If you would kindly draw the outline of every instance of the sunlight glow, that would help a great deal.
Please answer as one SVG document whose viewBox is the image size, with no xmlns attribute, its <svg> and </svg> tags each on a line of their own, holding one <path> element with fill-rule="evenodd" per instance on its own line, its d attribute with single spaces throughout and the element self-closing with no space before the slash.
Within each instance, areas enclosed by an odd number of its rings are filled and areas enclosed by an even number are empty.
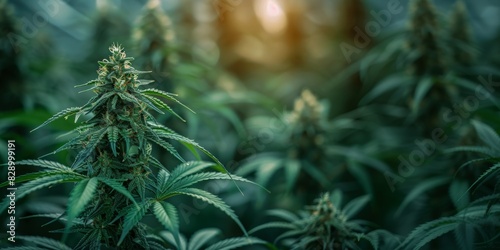
<svg viewBox="0 0 500 250">
<path fill-rule="evenodd" d="M 286 16 L 282 8 L 276 0 L 256 0 L 254 6 L 256 14 L 265 31 L 272 33 L 279 33 L 284 30 L 287 24 Z"/>
</svg>

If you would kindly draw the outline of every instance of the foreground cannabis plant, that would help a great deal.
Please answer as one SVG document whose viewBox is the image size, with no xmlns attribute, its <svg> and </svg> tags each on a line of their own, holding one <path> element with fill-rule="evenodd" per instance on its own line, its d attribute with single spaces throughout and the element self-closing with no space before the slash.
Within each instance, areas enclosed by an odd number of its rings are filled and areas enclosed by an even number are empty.
<svg viewBox="0 0 500 250">
<path fill-rule="evenodd" d="M 61 183 L 76 183 L 70 195 L 66 213 L 54 216 L 67 224 L 64 230 L 63 242 L 69 232 L 83 234 L 75 249 L 98 249 L 102 247 L 118 247 L 122 249 L 151 249 L 148 227 L 139 222 L 148 213 L 154 214 L 161 224 L 173 235 L 177 246 L 180 246 L 179 225 L 176 207 L 169 202 L 169 198 L 179 195 L 186 195 L 206 202 L 221 210 L 236 222 L 245 233 L 245 229 L 229 206 L 216 196 L 204 190 L 192 187 L 195 183 L 216 179 L 227 179 L 249 182 L 245 179 L 229 175 L 221 163 L 210 153 L 193 141 L 156 122 L 150 110 L 163 114 L 166 109 L 170 114 L 177 115 L 161 98 L 180 104 L 173 94 L 154 89 L 138 88 L 151 82 L 137 79 L 139 75 L 147 72 L 135 70 L 131 65 L 133 58 L 127 57 L 122 46 L 114 45 L 110 47 L 111 56 L 99 62 L 98 78 L 80 86 L 86 86 L 96 94 L 84 106 L 65 109 L 42 124 L 37 129 L 61 117 L 75 116 L 75 123 L 81 116 L 92 115 L 81 125 L 69 133 L 75 136 L 52 154 L 65 150 L 77 150 L 78 152 L 71 166 L 45 160 L 22 160 L 17 165 L 30 165 L 45 168 L 46 170 L 17 177 L 16 182 L 27 182 L 17 190 L 17 200 L 38 189 Z M 177 150 L 167 141 L 176 141 L 182 143 L 196 155 L 196 149 L 202 151 L 216 163 L 200 162 L 186 162 Z M 152 154 L 153 144 L 164 148 L 183 163 L 173 170 L 162 165 Z M 4 200 L 0 207 L 0 211 L 4 211 L 8 205 L 8 200 Z M 252 240 L 246 239 L 238 244 L 250 244 Z M 218 172 L 206 172 L 210 168 L 218 170 Z M 158 250 L 158 242 L 154 244 Z"/>
</svg>

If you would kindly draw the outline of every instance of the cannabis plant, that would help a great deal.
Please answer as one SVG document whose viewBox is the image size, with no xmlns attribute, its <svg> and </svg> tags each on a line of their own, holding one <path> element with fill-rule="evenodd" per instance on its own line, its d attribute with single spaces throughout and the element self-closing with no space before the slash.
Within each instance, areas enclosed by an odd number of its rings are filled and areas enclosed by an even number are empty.
<svg viewBox="0 0 500 250">
<path fill-rule="evenodd" d="M 337 178 L 346 172 L 345 160 L 365 164 L 381 172 L 391 172 L 390 168 L 381 162 L 373 158 L 361 149 L 337 144 L 344 138 L 349 136 L 357 129 L 354 120 L 347 114 L 339 119 L 328 120 L 328 108 L 326 102 L 321 102 L 308 90 L 304 90 L 295 101 L 293 109 L 279 117 L 268 117 L 251 120 L 249 126 L 256 126 L 252 129 L 257 137 L 263 131 L 273 131 L 271 138 L 263 138 L 267 143 L 256 144 L 252 142 L 247 144 L 256 145 L 252 147 L 246 144 L 242 147 L 242 151 L 253 153 L 237 171 L 238 175 L 246 175 L 255 174 L 256 182 L 264 186 L 273 183 L 274 188 L 287 193 L 293 192 L 296 200 L 302 196 L 317 193 L 324 189 L 332 186 Z"/>
<path fill-rule="evenodd" d="M 202 181 L 215 180 L 249 181 L 239 177 L 230 175 L 216 157 L 192 140 L 178 134 L 171 129 L 157 122 L 151 111 L 164 114 L 164 110 L 177 116 L 164 99 L 182 105 L 173 94 L 150 88 L 144 89 L 140 88 L 152 82 L 139 79 L 139 75 L 148 72 L 135 70 L 131 64 L 133 57 L 127 57 L 123 48 L 113 44 L 109 49 L 111 53 L 110 57 L 99 62 L 98 78 L 78 86 L 89 87 L 85 91 L 92 91 L 96 94 L 84 106 L 68 108 L 56 114 L 35 129 L 42 127 L 59 118 L 74 116 L 76 122 L 82 117 L 88 118 L 69 134 L 75 136 L 51 154 L 67 150 L 77 150 L 74 161 L 68 166 L 60 163 L 41 159 L 15 162 L 17 166 L 29 165 L 43 168 L 45 170 L 20 176 L 16 179 L 16 183 L 27 182 L 16 191 L 17 200 L 39 189 L 62 183 L 76 183 L 68 199 L 67 212 L 56 217 L 67 224 L 62 231 L 64 241 L 69 233 L 78 233 L 82 235 L 74 249 L 98 249 L 104 247 L 117 247 L 121 249 L 151 249 L 148 227 L 139 221 L 147 214 L 153 214 L 158 220 L 173 235 L 178 247 L 180 245 L 179 224 L 176 207 L 171 203 L 170 198 L 180 195 L 186 195 L 206 202 L 221 210 L 236 222 L 245 233 L 245 229 L 229 206 L 216 196 L 193 185 Z M 180 142 L 197 155 L 196 149 L 201 151 L 215 162 L 187 161 L 169 141 Z M 154 145 L 160 146 L 183 163 L 176 167 L 165 166 L 152 155 Z M 5 199 L 0 205 L 0 212 L 8 208 L 9 200 Z M 206 171 L 212 169 L 218 171 Z"/>
<path fill-rule="evenodd" d="M 144 67 L 152 69 L 163 79 L 168 71 L 171 75 L 176 70 L 172 66 L 176 64 L 178 60 L 177 50 L 175 42 L 175 35 L 171 19 L 161 10 L 160 1 L 154 0 L 148 2 L 135 24 L 132 35 L 132 38 L 136 52 L 142 55 L 142 60 L 145 60 Z M 163 85 L 166 87 L 172 87 L 165 84 Z"/>
<path fill-rule="evenodd" d="M 499 191 L 500 177 L 500 165 L 498 161 L 500 154 L 500 137 L 490 126 L 478 121 L 473 121 L 472 123 L 483 146 L 462 146 L 449 149 L 448 153 L 478 153 L 485 156 L 470 160 L 457 167 L 455 177 L 449 185 L 449 193 L 456 212 L 451 215 L 438 218 L 424 223 L 413 230 L 406 238 L 397 249 L 419 249 L 439 238 L 448 237 L 440 247 L 450 246 L 454 238 L 454 244 L 461 249 L 491 249 L 499 244 L 500 214 L 500 195 Z M 471 180 L 458 178 L 464 175 L 468 177 L 477 176 Z M 485 162 L 488 167 L 484 168 Z"/>
<path fill-rule="evenodd" d="M 194 233 L 188 241 L 184 236 L 180 235 L 180 239 L 177 243 L 173 234 L 168 231 L 163 231 L 159 232 L 157 236 L 152 236 L 150 237 L 157 241 L 157 242 L 168 243 L 180 250 L 197 250 L 201 249 L 214 250 L 219 250 L 223 249 L 227 250 L 245 246 L 252 244 L 266 244 L 266 242 L 254 237 L 236 238 L 231 238 L 217 241 L 218 236 L 221 234 L 221 230 L 214 228 L 204 228 L 206 229 L 199 230 Z"/>
<path fill-rule="evenodd" d="M 332 167 L 331 163 L 326 156 L 325 151 L 327 140 L 326 135 L 328 126 L 324 106 L 320 104 L 314 95 L 310 91 L 304 90 L 300 97 L 296 99 L 293 110 L 285 114 L 282 118 L 287 124 L 281 124 L 283 128 L 269 136 L 273 137 L 270 145 L 263 144 L 256 148 L 264 151 L 251 156 L 236 172 L 240 175 L 247 175 L 251 173 L 255 173 L 257 183 L 266 186 L 270 183 L 275 183 L 275 186 L 286 192 L 295 191 L 307 192 L 307 190 L 313 193 L 318 192 L 322 186 L 325 187 L 329 185 L 329 181 L 325 168 Z M 267 122 L 262 125 L 269 125 L 269 117 L 262 120 Z M 256 133 L 262 132 L 262 127 L 257 127 Z M 243 151 L 254 150 L 253 148 L 247 148 L 244 146 Z"/>
<path fill-rule="evenodd" d="M 456 40 L 455 36 L 463 36 L 453 32 L 445 32 L 443 22 L 431 0 L 411 0 L 408 27 L 402 34 L 403 43 L 396 39 L 396 44 L 402 47 L 398 50 L 389 49 L 390 53 L 383 51 L 374 51 L 362 68 L 369 68 L 371 64 L 376 62 L 378 56 L 384 59 L 378 62 L 386 65 L 396 60 L 395 66 L 403 65 L 403 67 L 376 82 L 370 82 L 370 77 L 364 77 L 372 87 L 363 98 L 361 103 L 366 104 L 377 99 L 381 100 L 385 103 L 394 103 L 409 108 L 410 114 L 406 122 L 413 122 L 417 119 L 421 119 L 423 128 L 417 128 L 426 134 L 429 130 L 443 125 L 440 118 L 444 108 L 460 101 L 461 94 L 467 93 L 474 89 L 474 84 L 465 82 L 452 71 L 455 67 L 454 55 L 466 53 L 471 49 L 466 46 L 453 47 L 452 52 L 446 47 L 446 42 Z M 456 19 L 452 25 L 458 25 Z M 381 49 L 385 48 L 385 43 Z"/>
<path fill-rule="evenodd" d="M 377 230 L 367 233 L 366 222 L 359 220 L 355 220 L 354 217 L 367 203 L 371 198 L 367 195 L 356 198 L 342 206 L 342 193 L 338 190 L 331 193 L 325 193 L 315 200 L 315 204 L 311 206 L 307 206 L 305 211 L 301 211 L 297 214 L 292 213 L 285 210 L 270 210 L 268 214 L 280 218 L 280 221 L 274 221 L 263 224 L 252 229 L 249 233 L 255 233 L 264 229 L 277 228 L 284 230 L 273 242 L 280 243 L 290 249 L 366 249 L 367 245 L 363 245 L 360 241 L 365 240 L 370 243 L 376 249 L 381 245 L 377 237 L 383 237 L 387 247 L 394 246 L 398 241 L 396 237 L 385 231 Z"/>
<path fill-rule="evenodd" d="M 412 0 L 411 4 L 409 26 L 409 31 L 407 40 L 408 52 L 411 53 L 410 70 L 416 75 L 424 75 L 428 74 L 433 75 L 441 75 L 445 73 L 448 62 L 449 64 L 445 48 L 442 29 L 437 10 L 435 8 L 431 0 Z"/>
<path fill-rule="evenodd" d="M 449 36 L 451 40 L 449 44 L 452 46 L 451 52 L 452 59 L 454 63 L 458 66 L 463 67 L 472 66 L 475 62 L 477 51 L 475 50 L 468 18 L 467 11 L 465 4 L 462 0 L 456 2 L 452 12 L 450 16 L 450 32 Z"/>
</svg>

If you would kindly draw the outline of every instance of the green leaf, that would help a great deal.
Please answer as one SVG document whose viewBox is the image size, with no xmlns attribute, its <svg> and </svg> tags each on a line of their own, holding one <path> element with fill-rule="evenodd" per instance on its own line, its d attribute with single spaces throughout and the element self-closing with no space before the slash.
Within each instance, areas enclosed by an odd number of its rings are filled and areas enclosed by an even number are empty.
<svg viewBox="0 0 500 250">
<path fill-rule="evenodd" d="M 223 201 L 218 197 L 206 191 L 200 189 L 194 188 L 187 188 L 176 191 L 175 193 L 187 195 L 201 200 L 206 202 L 221 210 L 222 211 L 237 223 L 238 225 L 244 233 L 246 235 L 248 234 L 247 233 L 245 229 L 232 209 Z"/>
<path fill-rule="evenodd" d="M 500 156 L 500 155 L 491 148 L 483 146 L 457 146 L 459 147 L 455 147 L 445 150 L 444 153 L 466 152 L 473 152 L 483 154 L 490 156 Z"/>
<path fill-rule="evenodd" d="M 160 201 L 156 201 L 153 206 L 153 210 L 154 214 L 160 223 L 164 225 L 173 235 L 177 246 L 180 246 L 179 231 L 179 224 L 178 217 L 176 209 L 172 204 Z"/>
<path fill-rule="evenodd" d="M 17 176 L 15 180 L 16 184 L 25 182 L 40 178 L 41 177 L 53 175 L 58 174 L 64 174 L 64 172 L 59 171 L 55 171 L 45 170 L 47 171 L 42 171 L 25 174 L 26 175 Z M 5 187 L 9 185 L 10 183 L 10 181 L 6 181 L 2 183 L 1 182 L 0 187 Z"/>
<path fill-rule="evenodd" d="M 73 107 L 62 110 L 50 118 L 40 125 L 34 129 L 29 132 L 32 132 L 40 128 L 57 119 L 62 117 L 66 117 L 66 118 L 71 115 L 75 114 L 81 110 L 81 108 L 79 107 Z"/>
<path fill-rule="evenodd" d="M 475 128 L 480 139 L 489 146 L 494 149 L 495 149 L 496 152 L 500 152 L 500 138 L 496 132 L 490 127 L 487 125 L 476 120 L 473 120 L 472 123 Z"/>
<path fill-rule="evenodd" d="M 72 168 L 74 168 L 79 167 L 80 163 L 84 161 L 86 159 L 93 153 L 95 148 L 97 145 L 102 139 L 106 133 L 107 129 L 108 128 L 102 128 L 93 133 L 90 139 L 84 149 L 81 150 L 75 158 L 75 160 L 73 164 L 72 163 Z"/>
<path fill-rule="evenodd" d="M 122 233 L 119 240 L 118 245 L 120 245 L 125 238 L 129 232 L 131 230 L 136 226 L 143 217 L 151 204 L 149 201 L 145 201 L 143 202 L 137 206 L 131 206 L 125 217 L 123 227 Z"/>
<path fill-rule="evenodd" d="M 275 216 L 277 217 L 285 220 L 291 222 L 299 221 L 300 219 L 298 216 L 288 211 L 279 209 L 273 209 L 268 211 L 267 210 L 266 214 L 271 216 Z"/>
<path fill-rule="evenodd" d="M 404 86 L 405 84 L 409 84 L 410 78 L 406 76 L 402 75 L 393 75 L 385 79 L 379 83 L 369 92 L 364 96 L 360 102 L 360 103 L 365 104 L 370 102 L 384 94 L 389 91 L 398 87 Z"/>
<path fill-rule="evenodd" d="M 132 104 L 134 104 L 135 107 L 138 107 L 142 109 L 143 106 L 141 102 L 134 96 L 129 93 L 125 92 L 117 92 L 117 94 L 123 101 L 128 102 Z M 160 113 L 162 113 L 161 110 Z"/>
<path fill-rule="evenodd" d="M 21 246 L 19 247 L 7 247 L 1 249 L 3 250 L 48 250 L 45 248 L 37 247 Z"/>
<path fill-rule="evenodd" d="M 108 92 L 99 96 L 99 98 L 95 98 L 98 100 L 91 99 L 87 104 L 82 107 L 80 111 L 76 114 L 75 119 L 75 123 L 76 121 L 80 115 L 85 114 L 87 114 L 95 110 L 106 102 L 108 98 L 109 98 L 114 95 L 115 95 L 115 92 Z"/>
<path fill-rule="evenodd" d="M 186 162 L 185 161 L 183 158 L 171 144 L 159 138 L 156 138 L 152 136 L 147 138 L 152 141 L 166 150 L 180 161 L 182 162 Z"/>
<path fill-rule="evenodd" d="M 157 106 L 160 108 L 164 109 L 178 118 L 182 121 L 184 122 L 186 121 L 171 108 L 165 103 L 159 99 L 155 97 L 146 95 L 143 95 L 145 100 L 149 100 L 150 101 L 152 105 Z"/>
<path fill-rule="evenodd" d="M 486 179 L 492 176 L 494 176 L 493 173 L 499 171 L 500 171 L 500 163 L 498 163 L 489 168 L 481 174 L 481 176 L 468 188 L 464 194 L 464 195 L 468 193 L 471 189 L 480 183 L 484 182 Z"/>
<path fill-rule="evenodd" d="M 116 144 L 118 140 L 119 130 L 116 126 L 111 126 L 107 128 L 108 141 L 110 142 L 110 146 L 115 157 L 117 156 Z"/>
<path fill-rule="evenodd" d="M 57 162 L 50 161 L 46 160 L 22 160 L 16 162 L 15 161 L 16 165 L 25 165 L 36 166 L 50 169 L 57 170 L 70 173 L 68 172 L 74 173 L 74 170 L 64 165 Z"/>
<path fill-rule="evenodd" d="M 287 191 L 291 191 L 295 185 L 297 179 L 301 169 L 300 162 L 295 160 L 288 160 L 284 162 L 285 173 L 287 186 Z"/>
<path fill-rule="evenodd" d="M 190 240 L 188 244 L 187 250 L 198 250 L 202 248 L 205 244 L 216 236 L 216 235 L 220 234 L 220 230 L 215 228 L 205 228 L 207 229 L 202 229 L 194 233 Z"/>
<path fill-rule="evenodd" d="M 213 155 L 207 150 L 194 141 L 183 136 L 175 133 L 172 133 L 163 129 L 154 129 L 154 130 L 157 134 L 159 136 L 166 139 L 170 139 L 184 143 L 188 144 L 195 147 L 196 148 L 201 151 L 210 158 L 216 162 L 219 166 L 223 167 L 227 174 L 227 171 L 222 163 Z"/>
<path fill-rule="evenodd" d="M 393 174 L 392 169 L 383 162 L 382 162 L 377 159 L 365 154 L 362 152 L 356 149 L 339 146 L 329 146 L 327 149 L 327 153 L 335 155 L 342 155 L 351 159 L 358 162 L 363 163 L 382 173 L 389 173 Z"/>
<path fill-rule="evenodd" d="M 81 176 L 76 174 L 57 174 L 59 175 L 46 176 L 26 183 L 17 189 L 16 194 L 16 200 L 19 200 L 30 193 L 42 188 L 50 186 L 55 184 L 71 182 L 77 182 L 85 179 Z M 9 205 L 10 200 L 7 196 L 0 204 L 0 213 L 4 211 Z"/>
<path fill-rule="evenodd" d="M 78 183 L 71 193 L 68 201 L 67 218 L 68 223 L 66 225 L 65 233 L 63 237 L 63 242 L 65 241 L 68 231 L 71 227 L 73 223 L 73 219 L 77 217 L 85 208 L 86 206 L 91 200 L 97 188 L 98 181 L 96 177 L 84 180 Z"/>
<path fill-rule="evenodd" d="M 165 98 L 169 100 L 173 101 L 182 106 L 188 110 L 193 113 L 195 113 L 195 112 L 185 105 L 176 99 L 174 96 L 178 96 L 176 94 L 170 93 L 156 89 L 150 88 L 148 89 L 141 90 L 141 94 L 142 93 L 149 96 L 157 96 Z"/>
<path fill-rule="evenodd" d="M 260 166 L 257 170 L 255 179 L 260 185 L 267 186 L 269 181 L 280 168 L 281 167 L 283 167 L 283 160 L 281 159 L 277 159 L 276 161 L 272 161 L 266 162 Z"/>
<path fill-rule="evenodd" d="M 395 247 L 401 243 L 397 237 L 391 233 L 385 230 L 377 229 L 379 230 L 375 230 L 363 235 L 362 238 L 370 242 L 370 243 L 373 247 L 374 250 L 378 250 L 381 244 L 380 243 L 381 241 L 385 243 L 386 244 L 382 244 L 388 249 L 394 249 Z"/>
<path fill-rule="evenodd" d="M 122 194 L 129 199 L 137 206 L 137 204 L 131 193 L 119 182 L 115 180 L 101 177 L 97 177 L 97 180 L 105 184 L 113 189 L 118 192 Z"/>
<path fill-rule="evenodd" d="M 92 80 L 87 82 L 83 84 L 73 86 L 76 88 L 76 87 L 80 87 L 89 85 L 98 83 L 101 81 L 98 79 L 94 79 L 96 80 Z"/>
<path fill-rule="evenodd" d="M 241 177 L 233 175 L 228 176 L 228 174 L 224 174 L 219 172 L 205 172 L 201 173 L 198 173 L 190 175 L 176 181 L 171 182 L 169 181 L 164 192 L 169 193 L 175 192 L 177 190 L 185 188 L 193 185 L 199 182 L 211 180 L 231 180 L 249 183 L 256 185 L 262 188 L 263 187 L 253 182 Z"/>
<path fill-rule="evenodd" d="M 147 106 L 152 109 L 161 114 L 166 114 L 158 108 L 157 105 L 156 105 L 152 102 L 145 96 L 138 94 L 140 95 L 134 97 L 138 99 L 141 101 Z M 166 107 L 166 104 L 165 105 Z"/>
<path fill-rule="evenodd" d="M 214 163 L 198 161 L 190 161 L 179 165 L 170 173 L 169 182 L 169 183 L 173 183 L 187 176 L 198 172 L 208 168 L 214 166 Z"/>
<path fill-rule="evenodd" d="M 158 171 L 157 182 L 157 186 L 156 184 L 157 190 L 157 194 L 163 193 L 166 189 L 167 182 L 170 176 L 170 173 L 167 171 L 163 169 L 160 169 L 159 173 Z"/>
<path fill-rule="evenodd" d="M 461 220 L 454 217 L 443 217 L 433 221 L 427 222 L 419 226 L 410 233 L 405 240 L 396 250 L 407 249 L 417 250 L 438 237 L 455 229 Z"/>
<path fill-rule="evenodd" d="M 416 87 L 414 96 L 411 108 L 413 117 L 416 117 L 420 105 L 425 96 L 433 86 L 433 79 L 430 77 L 424 77 L 417 85 Z"/>
<path fill-rule="evenodd" d="M 208 248 L 205 250 L 229 250 L 241 247 L 246 246 L 257 244 L 266 244 L 266 242 L 260 239 L 253 237 L 235 237 L 218 242 L 212 245 Z"/>
<path fill-rule="evenodd" d="M 298 227 L 290 222 L 270 222 L 263 224 L 256 227 L 252 229 L 247 233 L 252 234 L 261 230 L 271 228 L 277 229 L 275 228 L 292 229 L 298 229 L 296 228 Z"/>
<path fill-rule="evenodd" d="M 469 197 L 467 193 L 468 186 L 468 182 L 464 180 L 454 179 L 456 180 L 453 180 L 449 188 L 449 193 L 451 200 L 458 211 L 462 210 L 462 209 L 466 208 L 469 203 Z"/>
<path fill-rule="evenodd" d="M 71 248 L 60 242 L 53 239 L 43 237 L 35 236 L 17 236 L 16 234 L 16 238 L 17 238 L 24 241 L 29 242 L 32 244 L 36 244 L 38 246 L 43 247 L 45 247 L 41 249 L 61 250 L 71 250 Z"/>
<path fill-rule="evenodd" d="M 410 193 L 408 193 L 396 212 L 394 216 L 399 216 L 407 206 L 419 196 L 428 191 L 445 184 L 449 182 L 451 178 L 447 177 L 433 177 L 435 178 L 430 178 L 421 182 L 412 189 Z"/>
<path fill-rule="evenodd" d="M 369 195 L 365 195 L 356 198 L 347 203 L 342 210 L 345 214 L 347 219 L 349 219 L 353 217 L 355 215 L 369 202 L 371 198 Z"/>
</svg>

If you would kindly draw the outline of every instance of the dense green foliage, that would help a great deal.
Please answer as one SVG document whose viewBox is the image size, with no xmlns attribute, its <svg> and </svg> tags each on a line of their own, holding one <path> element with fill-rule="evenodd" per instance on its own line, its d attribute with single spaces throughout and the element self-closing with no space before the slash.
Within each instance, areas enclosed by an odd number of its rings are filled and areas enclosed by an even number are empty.
<svg viewBox="0 0 500 250">
<path fill-rule="evenodd" d="M 500 244 L 500 98 L 500 56 L 497 11 L 499 4 L 482 0 L 338 1 L 277 1 L 273 0 L 233 1 L 220 0 L 146 1 L 14 1 L 0 0 L 0 72 L 1 76 L 0 141 L 1 176 L 8 176 L 9 156 L 15 159 L 16 185 L 1 178 L 0 187 L 8 194 L 15 185 L 15 243 L 10 232 L 0 231 L 0 249 L 159 249 L 199 250 L 260 249 L 375 249 L 386 250 L 451 249 L 496 249 Z M 12 220 L 10 196 L 0 198 L 0 222 L 5 225 Z M 16 150 L 6 153 L 13 144 Z"/>
</svg>

